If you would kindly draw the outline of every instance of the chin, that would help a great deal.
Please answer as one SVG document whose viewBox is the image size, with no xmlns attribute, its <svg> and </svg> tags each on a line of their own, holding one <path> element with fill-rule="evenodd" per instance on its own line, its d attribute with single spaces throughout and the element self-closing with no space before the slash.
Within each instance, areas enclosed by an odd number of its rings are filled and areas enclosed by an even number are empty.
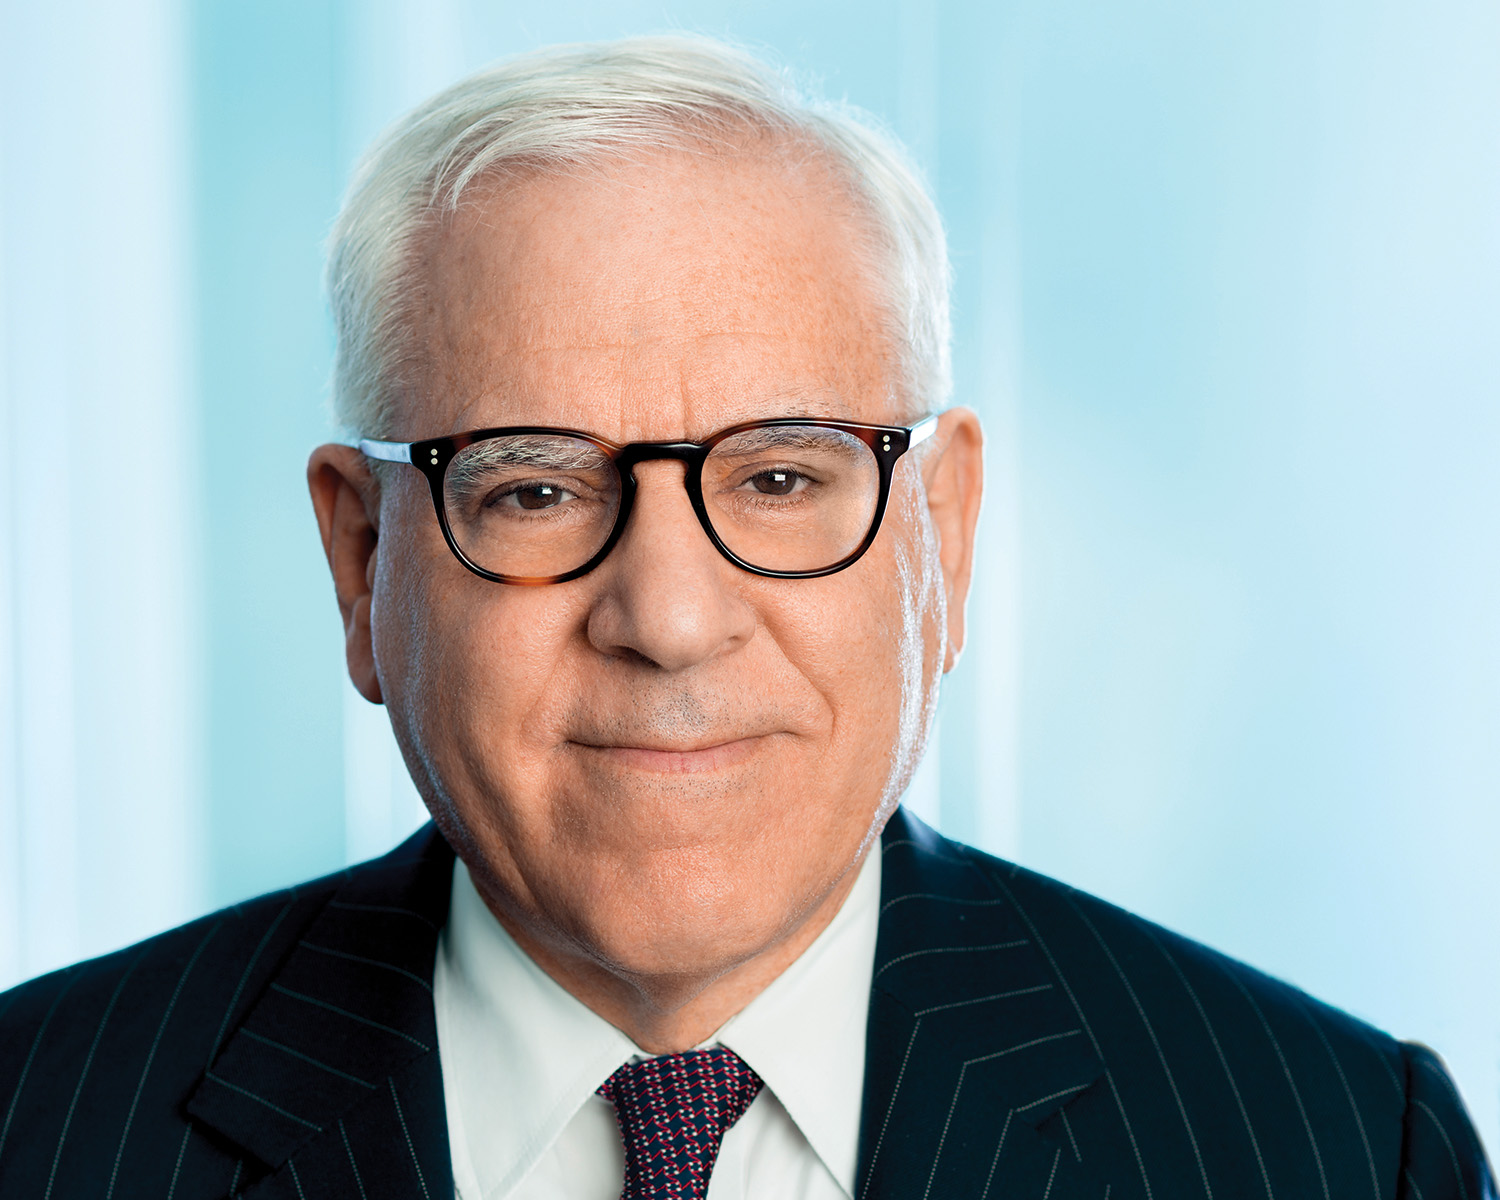
<svg viewBox="0 0 1500 1200">
<path fill-rule="evenodd" d="M 796 913 L 805 905 L 780 903 L 774 892 L 726 887 L 722 879 L 692 880 L 692 886 L 629 887 L 623 896 L 598 898 L 588 919 L 584 939 L 591 953 L 619 973 L 635 977 L 718 976 L 762 952 L 796 926 Z"/>
</svg>

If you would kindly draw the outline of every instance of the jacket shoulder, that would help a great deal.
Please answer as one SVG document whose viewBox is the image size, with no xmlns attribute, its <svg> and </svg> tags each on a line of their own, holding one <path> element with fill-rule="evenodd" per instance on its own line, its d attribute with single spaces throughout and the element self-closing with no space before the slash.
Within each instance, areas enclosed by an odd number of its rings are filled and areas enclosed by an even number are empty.
<svg viewBox="0 0 1500 1200">
<path fill-rule="evenodd" d="M 1482 1149 L 1451 1079 L 1435 1053 L 1399 1040 L 1277 978 L 1074 887 L 950 842 L 1006 896 L 1048 963 L 1106 1067 L 1108 1086 L 1093 1100 L 1127 1131 L 1148 1164 L 1155 1147 L 1178 1146 L 1180 1162 L 1198 1164 L 1192 1174 L 1254 1180 L 1260 1194 L 1282 1194 L 1312 1184 L 1326 1195 L 1482 1196 L 1489 1176 Z"/>
<path fill-rule="evenodd" d="M 240 902 L 112 952 L 41 975 L 0 994 L 0 1096 L 16 1050 L 40 1035 L 53 1034 L 82 1020 L 90 1028 L 107 1010 L 111 1026 L 129 1022 L 125 1015 L 141 1010 L 146 997 L 159 991 L 164 980 L 170 980 L 178 1003 L 186 1011 L 201 1007 L 201 991 L 208 982 L 238 968 L 245 978 L 238 991 L 254 997 L 256 969 L 273 970 L 308 921 L 331 897 L 343 877 L 342 873 Z M 226 998 L 225 1019 L 232 1022 L 238 1008 L 232 992 Z"/>
<path fill-rule="evenodd" d="M 1206 1025 L 1211 1032 L 1224 1025 L 1221 1037 L 1243 1030 L 1259 1033 L 1286 1052 L 1285 1039 L 1300 1053 L 1317 1047 L 1322 1057 L 1352 1055 L 1363 1061 L 1356 1073 L 1375 1090 L 1397 1098 L 1402 1094 L 1403 1053 L 1401 1043 L 1372 1024 L 1317 999 L 1288 982 L 1100 898 L 1059 881 L 966 847 L 965 851 L 992 877 L 1003 883 L 1057 970 L 1078 981 L 1085 994 L 1100 989 L 1119 998 L 1141 1026 L 1156 1009 Z"/>
<path fill-rule="evenodd" d="M 168 1194 L 174 1170 L 223 1170 L 224 1191 L 238 1168 L 231 1150 L 201 1135 L 189 1139 L 183 1105 L 224 1044 L 266 990 L 314 920 L 340 894 L 389 876 L 409 871 L 409 844 L 383 859 L 234 905 L 109 954 L 43 975 L 0 994 L 0 1195 L 22 1185 L 40 1187 L 62 1169 L 56 1187 L 64 1187 L 71 1164 L 90 1164 L 86 1190 L 121 1170 L 130 1171 L 134 1188 L 165 1171 L 154 1194 Z"/>
</svg>

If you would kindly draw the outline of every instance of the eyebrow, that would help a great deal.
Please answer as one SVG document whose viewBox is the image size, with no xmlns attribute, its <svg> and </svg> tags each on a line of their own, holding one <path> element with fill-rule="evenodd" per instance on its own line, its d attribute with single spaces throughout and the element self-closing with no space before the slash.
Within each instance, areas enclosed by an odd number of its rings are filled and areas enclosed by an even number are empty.
<svg viewBox="0 0 1500 1200">
<path fill-rule="evenodd" d="M 561 469 L 582 469 L 599 465 L 606 457 L 598 447 L 560 433 L 510 435 L 501 442 L 497 439 L 485 439 L 475 443 L 460 454 L 459 459 L 481 465 L 505 464 L 522 466 L 541 465 Z"/>
<path fill-rule="evenodd" d="M 846 448 L 851 440 L 850 435 L 839 430 L 813 427 L 798 427 L 794 426 L 757 429 L 734 435 L 732 451 L 753 453 L 763 449 Z M 812 420 L 826 418 L 806 418 Z"/>
<path fill-rule="evenodd" d="M 476 443 L 454 459 L 449 469 L 449 486 L 457 490 L 467 488 L 483 480 L 486 472 L 498 468 L 531 468 L 543 471 L 599 471 L 608 465 L 608 458 L 598 447 L 560 435 L 519 435 L 499 445 L 490 439 Z"/>
</svg>

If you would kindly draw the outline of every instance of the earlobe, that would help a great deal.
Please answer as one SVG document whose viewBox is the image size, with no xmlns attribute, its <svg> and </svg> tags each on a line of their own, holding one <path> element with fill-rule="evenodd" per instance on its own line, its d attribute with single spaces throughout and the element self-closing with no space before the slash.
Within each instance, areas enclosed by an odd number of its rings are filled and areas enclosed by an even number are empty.
<svg viewBox="0 0 1500 1200">
<path fill-rule="evenodd" d="M 378 549 L 379 489 L 362 454 L 350 447 L 331 443 L 317 448 L 310 457 L 307 473 L 309 488 L 346 635 L 346 660 L 351 680 L 367 701 L 383 702 L 375 662 L 371 624 L 371 611 Z"/>
<path fill-rule="evenodd" d="M 943 413 L 923 470 L 930 515 L 940 540 L 939 557 L 946 592 L 948 633 L 944 672 L 955 667 L 965 640 L 965 605 L 972 575 L 974 547 L 983 484 L 983 435 L 977 415 L 971 409 L 956 407 Z"/>
</svg>

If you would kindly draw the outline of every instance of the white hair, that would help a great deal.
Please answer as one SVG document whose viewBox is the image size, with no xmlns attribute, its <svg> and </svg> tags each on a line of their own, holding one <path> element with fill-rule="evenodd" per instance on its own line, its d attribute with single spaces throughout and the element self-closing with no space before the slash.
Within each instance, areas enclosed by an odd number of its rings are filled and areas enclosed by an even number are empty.
<svg viewBox="0 0 1500 1200">
<path fill-rule="evenodd" d="M 585 168 L 627 155 L 768 136 L 781 146 L 808 146 L 831 166 L 867 217 L 900 373 L 900 407 L 913 415 L 943 406 L 951 387 L 948 259 L 941 219 L 914 166 L 894 139 L 854 107 L 804 98 L 785 77 L 748 53 L 702 36 L 672 34 L 550 48 L 511 59 L 472 75 L 428 100 L 385 132 L 360 163 L 332 233 L 327 278 L 337 337 L 333 412 L 348 434 L 389 437 L 408 375 L 417 364 L 408 304 L 417 292 L 412 275 L 421 238 L 458 205 L 465 190 L 477 180 L 516 170 L 545 173 Z"/>
</svg>

